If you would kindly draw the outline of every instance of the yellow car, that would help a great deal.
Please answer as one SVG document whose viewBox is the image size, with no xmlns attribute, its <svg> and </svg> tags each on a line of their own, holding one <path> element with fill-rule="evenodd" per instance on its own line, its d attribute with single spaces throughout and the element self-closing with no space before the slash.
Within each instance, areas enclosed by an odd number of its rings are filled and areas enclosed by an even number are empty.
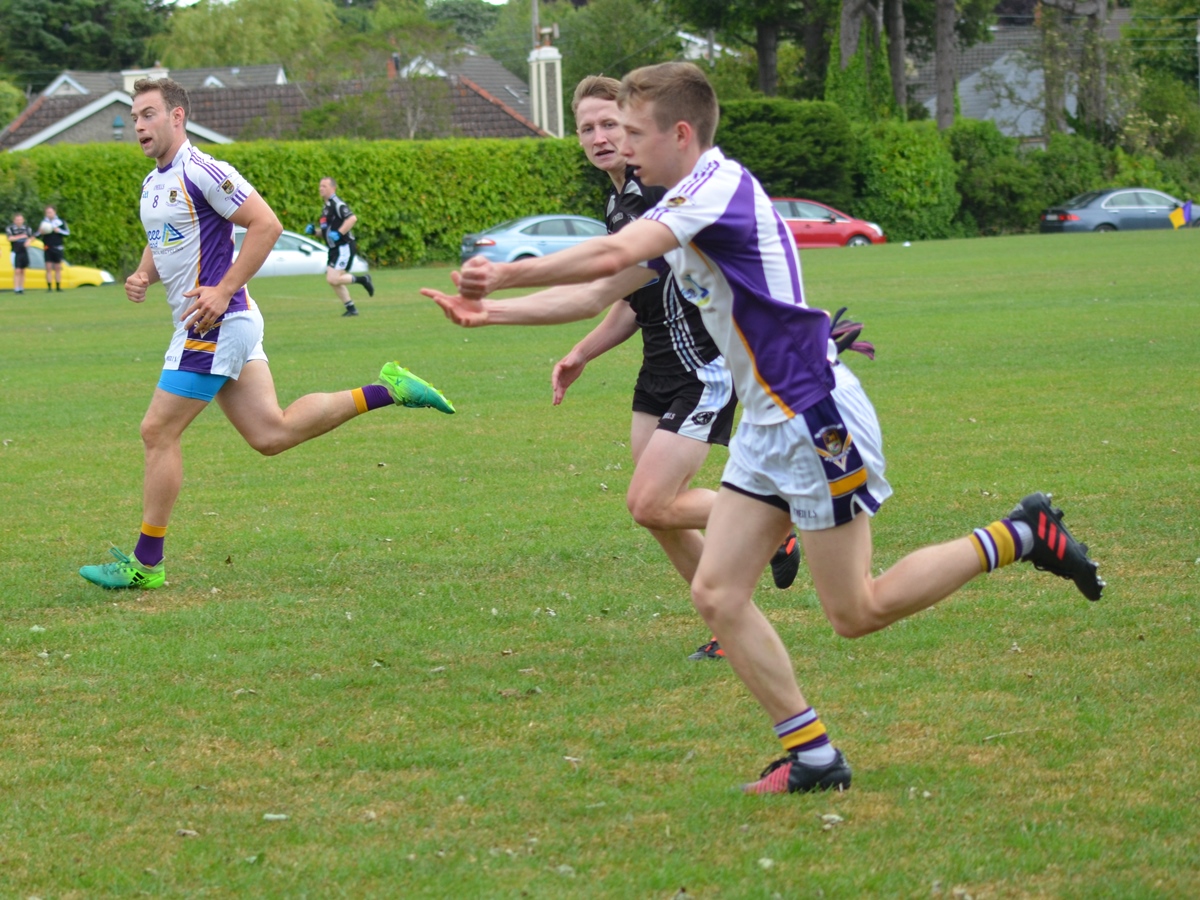
<svg viewBox="0 0 1200 900">
<path fill-rule="evenodd" d="M 88 266 L 73 265 L 65 261 L 62 264 L 62 285 L 63 289 L 84 286 L 97 286 L 114 282 L 114 277 L 106 271 Z M 25 276 L 25 291 L 45 290 L 47 286 L 42 241 L 32 237 L 27 243 L 29 263 Z M 6 236 L 0 233 L 0 290 L 12 290 L 14 285 L 13 277 L 14 273 L 11 246 Z"/>
</svg>

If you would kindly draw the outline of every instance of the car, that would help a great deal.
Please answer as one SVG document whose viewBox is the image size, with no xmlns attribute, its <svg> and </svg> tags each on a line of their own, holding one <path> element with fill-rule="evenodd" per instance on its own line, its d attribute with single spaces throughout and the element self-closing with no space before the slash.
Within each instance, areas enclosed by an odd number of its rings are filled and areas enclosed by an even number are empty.
<svg viewBox="0 0 1200 900">
<path fill-rule="evenodd" d="M 1087 191 L 1041 212 L 1039 229 L 1041 233 L 1100 232 L 1174 228 L 1169 215 L 1185 204 L 1176 198 L 1159 190 L 1141 187 Z"/>
<path fill-rule="evenodd" d="M 64 261 L 62 265 L 62 278 L 61 285 L 64 289 L 85 286 L 97 286 L 114 283 L 115 279 L 109 272 L 88 266 L 74 265 Z M 45 273 L 45 265 L 42 241 L 32 237 L 27 243 L 27 254 L 30 262 L 25 275 L 25 289 L 30 291 L 47 288 Z M 0 290 L 12 290 L 14 285 L 13 277 L 14 271 L 11 246 L 6 236 L 0 234 Z"/>
<path fill-rule="evenodd" d="M 543 256 L 572 246 L 588 239 L 607 234 L 607 228 L 603 222 L 584 216 L 561 214 L 546 214 L 526 217 L 507 221 L 480 232 L 464 235 L 461 248 L 461 258 L 463 262 L 473 256 L 481 255 L 493 262 L 510 262 L 518 259 Z"/>
<path fill-rule="evenodd" d="M 328 258 L 328 247 L 324 242 L 284 229 L 264 263 L 254 277 L 264 277 L 290 275 L 325 275 Z M 369 270 L 369 265 L 357 255 L 350 271 L 354 274 L 366 274 Z M 240 250 L 245 231 L 241 226 L 234 226 L 235 259 Z"/>
<path fill-rule="evenodd" d="M 771 202 L 790 230 L 798 248 L 807 249 L 841 246 L 855 247 L 886 243 L 884 231 L 878 224 L 855 218 L 825 204 L 810 200 L 797 198 L 771 198 Z"/>
</svg>

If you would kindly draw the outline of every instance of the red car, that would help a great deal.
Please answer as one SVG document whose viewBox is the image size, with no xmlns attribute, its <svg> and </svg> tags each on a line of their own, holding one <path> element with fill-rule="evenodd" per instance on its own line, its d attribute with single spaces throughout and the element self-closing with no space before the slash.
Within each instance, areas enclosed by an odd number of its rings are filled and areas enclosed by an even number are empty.
<svg viewBox="0 0 1200 900">
<path fill-rule="evenodd" d="M 882 229 L 878 224 L 854 218 L 833 208 L 811 200 L 791 198 L 772 198 L 773 205 L 788 226 L 798 247 L 804 249 L 840 246 L 865 246 L 887 242 Z"/>
</svg>

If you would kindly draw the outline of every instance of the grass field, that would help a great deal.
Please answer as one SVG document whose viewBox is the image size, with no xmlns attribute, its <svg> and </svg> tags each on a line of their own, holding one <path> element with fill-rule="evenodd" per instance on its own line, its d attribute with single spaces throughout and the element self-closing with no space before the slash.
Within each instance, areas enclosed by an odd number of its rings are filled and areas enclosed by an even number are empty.
<svg viewBox="0 0 1200 900">
<path fill-rule="evenodd" d="M 110 541 L 131 552 L 140 519 L 140 419 L 156 380 L 170 325 L 160 291 L 139 308 L 116 287 L 0 299 L 0 895 L 7 897 L 529 897 L 534 898 L 1185 897 L 1200 896 L 1200 658 L 1198 594 L 1200 478 L 1200 230 L 1164 233 L 1005 238 L 804 254 L 809 301 L 865 320 L 879 359 L 851 358 L 882 419 L 894 496 L 875 519 L 876 563 L 882 569 L 919 544 L 955 538 L 1002 515 L 1029 490 L 1052 491 L 1110 583 L 1102 603 L 1087 604 L 1068 583 L 1018 565 L 977 580 L 948 602 L 858 642 L 834 636 L 802 571 L 793 589 L 779 593 L 765 576 L 755 597 L 790 647 L 801 684 L 854 767 L 854 788 L 843 795 L 753 798 L 734 790 L 779 753 L 767 720 L 724 664 L 684 660 L 708 635 L 658 546 L 625 512 L 629 396 L 640 353 L 636 340 L 592 364 L 559 409 L 550 406 L 550 366 L 590 327 L 455 329 L 415 288 L 448 285 L 447 269 L 381 272 L 359 318 L 345 321 L 321 277 L 266 279 L 252 285 L 267 318 L 266 343 L 281 400 L 369 383 L 392 357 L 445 389 L 459 413 L 382 409 L 276 458 L 259 458 L 212 408 L 185 435 L 185 486 L 167 540 L 169 587 L 153 593 L 106 593 L 80 580 L 78 566 L 105 561 Z M 716 450 L 699 481 L 715 486 L 726 452 Z"/>
</svg>

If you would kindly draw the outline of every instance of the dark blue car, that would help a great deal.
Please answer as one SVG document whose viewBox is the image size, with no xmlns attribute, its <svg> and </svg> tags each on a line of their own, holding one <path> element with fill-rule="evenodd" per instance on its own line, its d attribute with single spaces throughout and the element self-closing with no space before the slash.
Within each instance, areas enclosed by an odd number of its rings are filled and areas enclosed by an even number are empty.
<svg viewBox="0 0 1200 900">
<path fill-rule="evenodd" d="M 1159 229 L 1167 229 L 1175 227 L 1169 217 L 1174 210 L 1184 206 L 1183 202 L 1159 190 L 1137 187 L 1089 191 L 1044 211 L 1040 218 L 1040 232 L 1051 233 Z"/>
</svg>

